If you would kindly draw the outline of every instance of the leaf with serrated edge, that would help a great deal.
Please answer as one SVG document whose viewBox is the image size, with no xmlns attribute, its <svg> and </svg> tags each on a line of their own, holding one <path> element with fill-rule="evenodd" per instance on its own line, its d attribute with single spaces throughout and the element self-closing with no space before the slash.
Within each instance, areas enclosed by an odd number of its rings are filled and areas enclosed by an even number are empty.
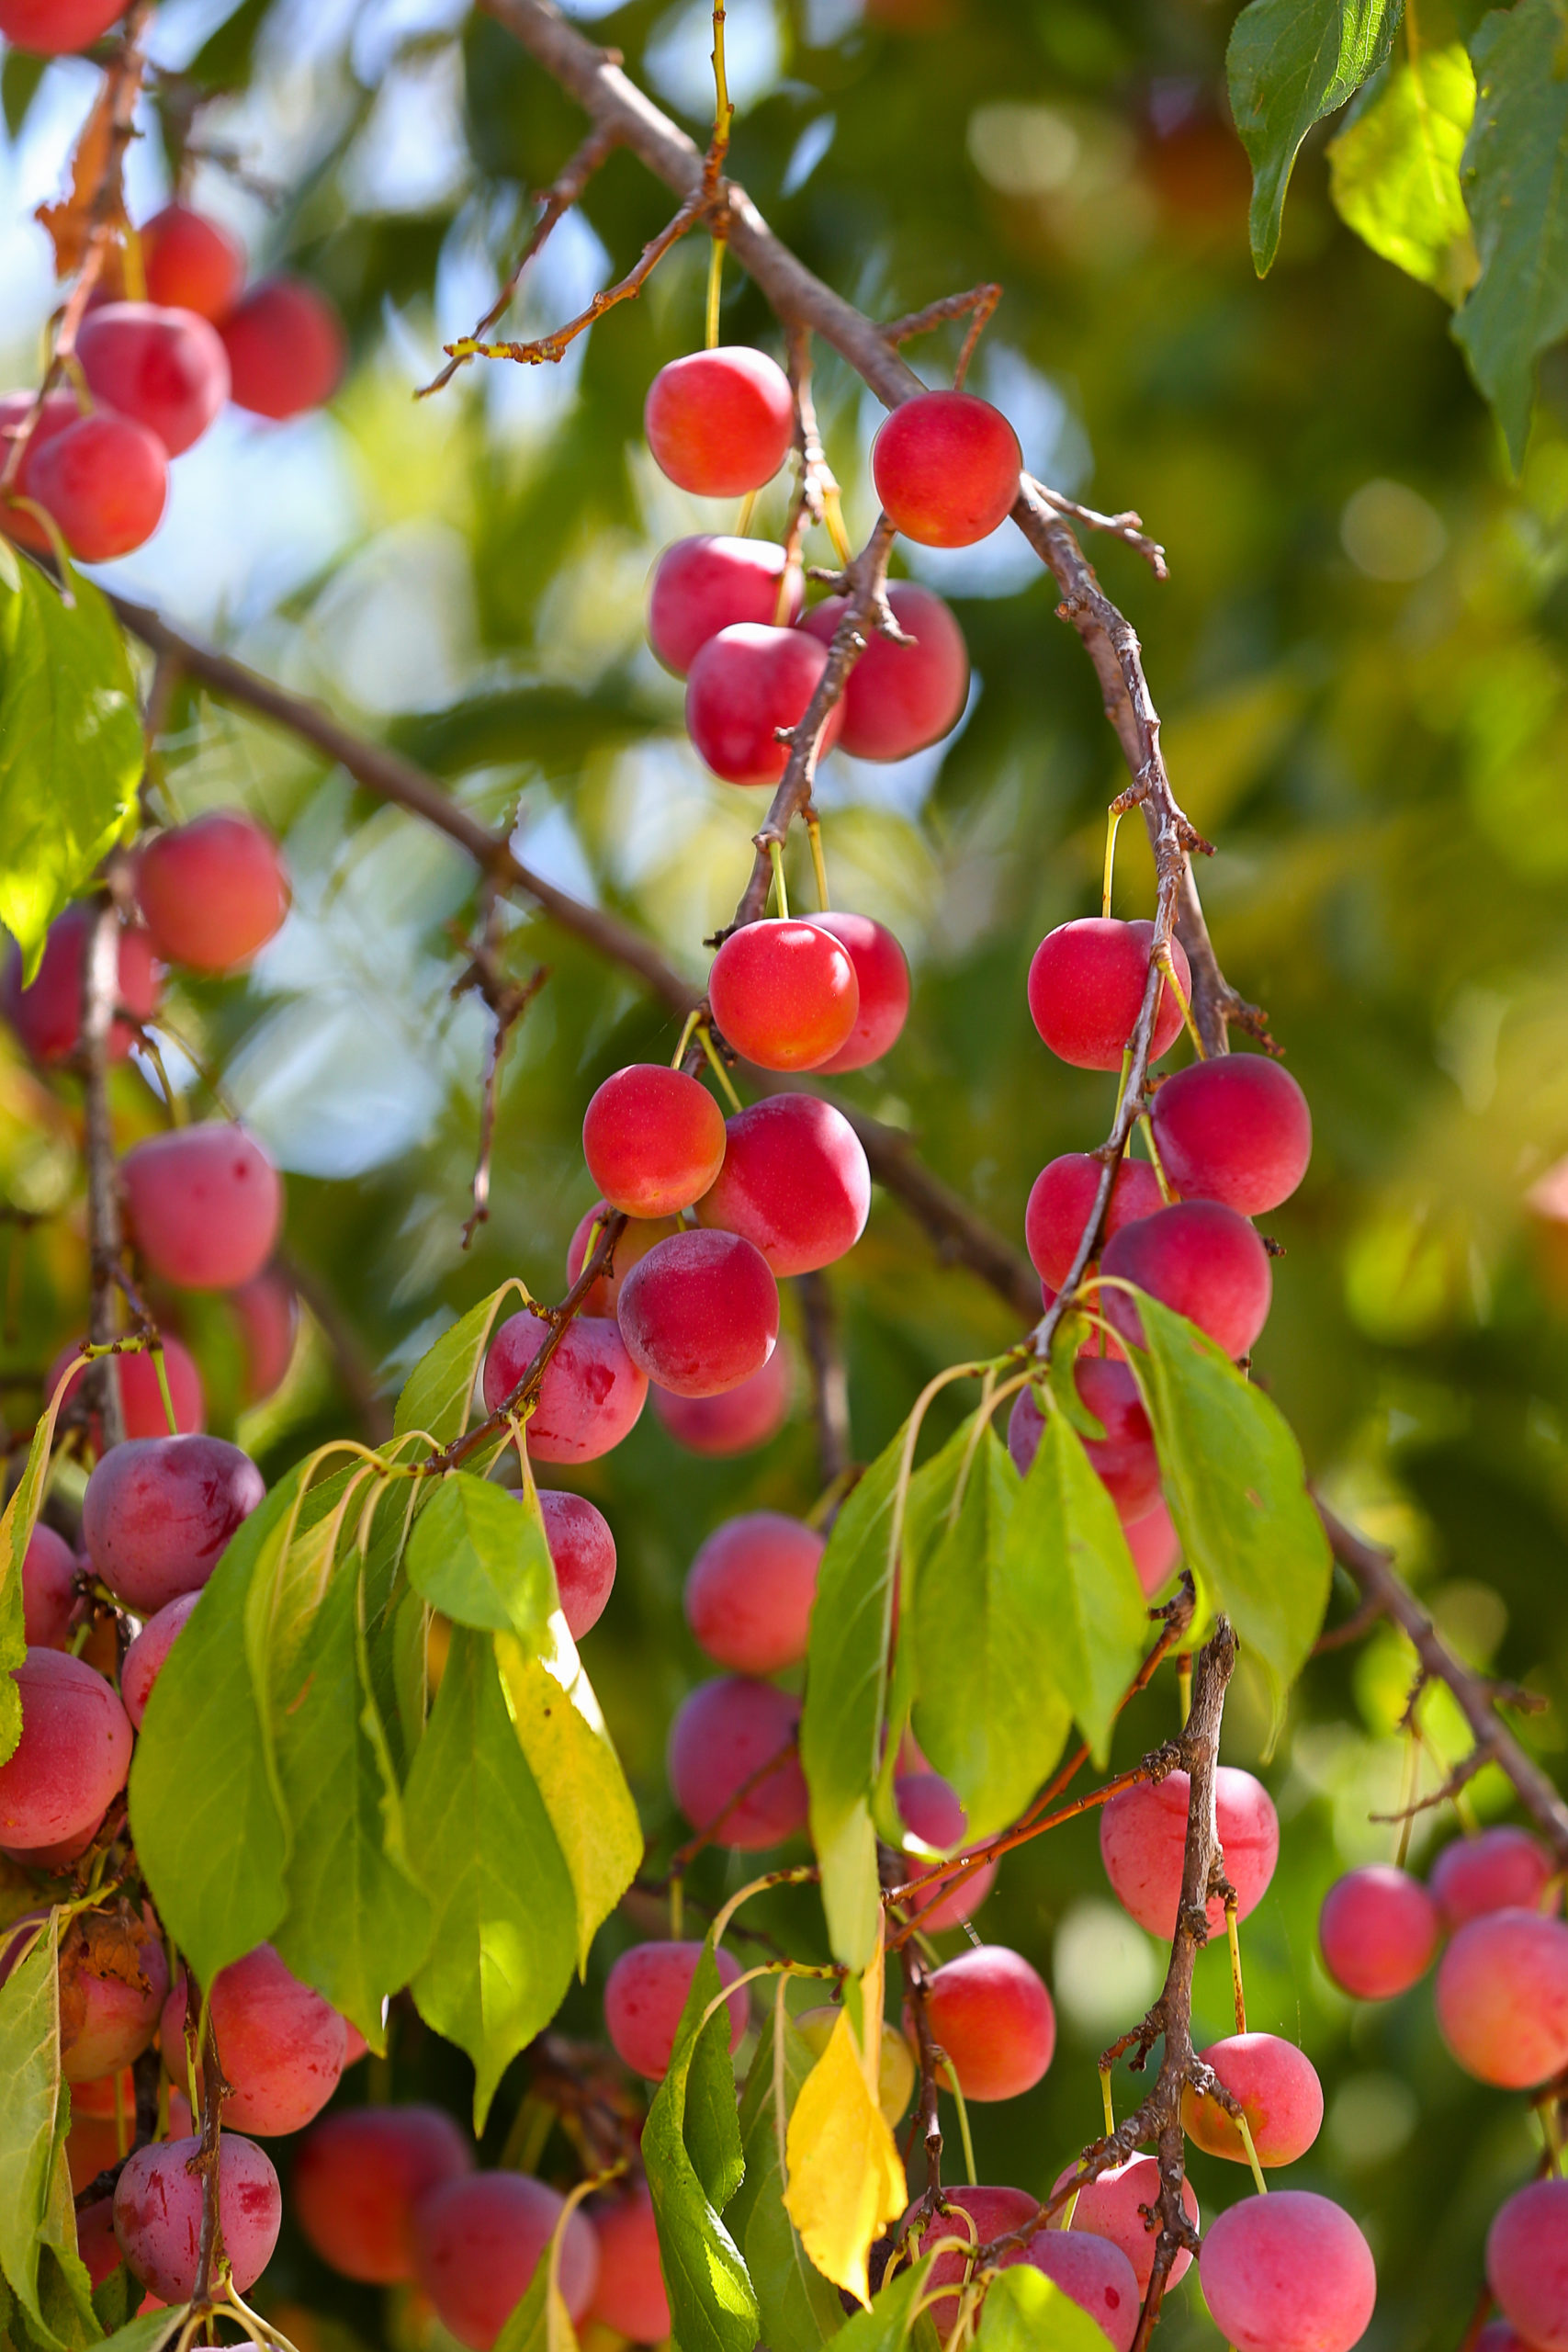
<svg viewBox="0 0 1568 2352">
<path fill-rule="evenodd" d="M 0 1516 L 0 1765 L 15 1752 L 21 1734 L 21 1699 L 11 1670 L 25 1660 L 26 1642 L 22 1568 L 46 1489 L 56 1420 L 74 1363 L 62 1374 L 32 1433 L 22 1476 Z"/>
<path fill-rule="evenodd" d="M 551 2020 L 570 1982 L 576 1956 L 576 1909 L 569 1870 L 510 1716 L 491 1639 L 483 1634 L 455 1626 L 434 1706 L 410 1774 L 404 1806 L 409 1863 L 430 1896 L 434 1911 L 432 1951 L 411 1987 L 425 2022 L 467 2051 L 476 2066 L 475 2131 L 481 2132 L 496 2086 L 511 2059 Z"/>
<path fill-rule="evenodd" d="M 1474 281 L 1478 265 L 1460 182 L 1460 162 L 1474 111 L 1475 84 L 1470 59 L 1461 44 L 1455 42 L 1391 61 L 1363 89 L 1328 152 L 1331 197 L 1341 217 L 1373 251 L 1456 303 Z"/>
<path fill-rule="evenodd" d="M 1065 1415 L 1054 1403 L 1048 1411 L 1034 1460 L 1024 1478 L 1003 1538 L 1003 1573 L 1024 1617 L 1047 1636 L 1040 1647 L 1041 1668 L 1070 1708 L 1101 1769 L 1121 1700 L 1139 1664 L 1148 1631 L 1146 1605 L 1115 1508 Z"/>
<path fill-rule="evenodd" d="M 741 2188 L 724 2208 L 726 2224 L 742 2249 L 760 2307 L 761 2337 L 773 2352 L 813 2352 L 843 2326 L 844 2313 L 837 2291 L 809 2262 L 784 2204 L 785 2129 L 798 2093 L 815 2064 L 814 2053 L 777 2000 L 771 2008 L 749 2071 L 739 2113 L 745 2171 Z"/>
<path fill-rule="evenodd" d="M 892 1612 L 897 1569 L 894 1509 L 904 1448 L 902 1430 L 855 1486 L 837 1518 L 821 1562 L 810 1624 L 807 1688 L 801 1726 L 801 1758 L 809 1793 L 811 1835 L 820 1868 L 822 1895 L 834 1954 L 850 1967 L 864 1967 L 880 1932 L 881 1915 L 870 1800 L 878 1775 Z"/>
<path fill-rule="evenodd" d="M 563 1615 L 558 1611 L 548 1623 L 541 1653 L 533 1656 L 510 1635 L 497 1635 L 495 1646 L 516 1735 L 529 1763 L 571 1878 L 576 1896 L 578 1971 L 584 1974 L 594 1934 L 631 1883 L 641 1862 L 644 1841 L 635 1803 L 591 1684 L 581 1666 Z"/>
<path fill-rule="evenodd" d="M 77 2347 L 96 2340 L 101 2333 L 93 2311 L 89 2278 L 77 2254 L 73 2206 L 63 2149 L 69 2106 L 60 2069 L 60 2022 L 57 1960 L 59 1913 L 51 1912 L 35 1941 L 0 1989 L 0 2269 L 32 2328 L 46 2344 Z"/>
<path fill-rule="evenodd" d="M 655 2215 L 662 2270 L 670 2302 L 673 2336 L 682 2352 L 752 2352 L 759 2336 L 759 2311 L 745 2263 L 707 2194 L 685 2143 L 687 2092 L 700 2022 L 707 2007 L 722 1991 L 709 1937 L 695 1969 L 677 2031 L 669 2069 L 653 2099 L 642 2133 L 641 2153 Z"/>
<path fill-rule="evenodd" d="M 34 978 L 49 927 L 134 822 L 145 754 L 135 687 L 120 628 L 100 590 L 73 572 L 67 574 L 73 604 L 32 565 L 22 565 L 16 588 L 0 586 L 0 920 L 21 947 L 26 979 Z"/>
<path fill-rule="evenodd" d="M 1026 2262 L 1001 2271 L 986 2290 L 977 2340 L 981 2352 L 1106 2352 L 1109 2339 L 1097 2322 L 1050 2278 Z"/>
<path fill-rule="evenodd" d="M 835 2339 L 835 2352 L 902 2352 L 917 2324 L 916 2308 L 926 2288 L 933 2256 L 923 2256 L 909 2267 L 900 2268 L 867 2308 L 852 2315 Z"/>
<path fill-rule="evenodd" d="M 1187 1320 L 1140 1292 L 1136 1302 L 1147 1346 L 1132 1353 L 1153 1423 L 1169 1508 L 1188 1562 L 1208 1604 L 1223 1610 L 1259 1664 L 1270 1687 L 1277 1727 L 1287 1689 L 1309 1657 L 1326 1609 L 1332 1569 L 1328 1543 L 1305 1486 L 1304 1467 L 1295 1437 L 1269 1397 L 1243 1375 L 1209 1338 Z"/>
<path fill-rule="evenodd" d="M 432 1931 L 430 1904 L 399 1857 L 388 1851 L 386 1805 L 400 1803 L 368 1732 L 357 1634 L 358 1563 L 353 1556 L 336 1569 L 288 1679 L 278 1690 L 274 1732 L 279 1774 L 293 1836 L 287 1874 L 289 1910 L 272 1939 L 288 1965 L 354 2022 L 374 2051 L 383 2051 L 382 2000 L 408 1983 L 424 1957 Z"/>
<path fill-rule="evenodd" d="M 521 1282 L 513 1279 L 502 1284 L 468 1312 L 435 1341 L 411 1371 L 396 1405 L 393 1427 L 396 1437 L 423 1430 L 443 1447 L 454 1443 L 466 1427 L 479 1374 L 495 1323 L 513 1294 L 526 1305 L 528 1295 Z"/>
<path fill-rule="evenodd" d="M 458 1470 L 443 1477 L 413 1523 L 404 1557 L 411 1586 L 455 1623 L 495 1632 L 513 1631 L 531 1644 L 541 1635 L 557 1603 L 555 1576 L 536 1497 L 523 1500 L 507 1489 Z"/>
<path fill-rule="evenodd" d="M 1452 325 L 1474 379 L 1495 410 L 1515 471 L 1522 466 L 1533 403 L 1537 359 L 1568 331 L 1568 76 L 1563 70 L 1563 22 L 1554 0 L 1518 0 L 1518 6 L 1486 16 L 1470 46 L 1478 85 L 1475 115 L 1460 171 L 1480 262 L 1480 275 Z"/>
<path fill-rule="evenodd" d="M 823 2052 L 798 2092 L 787 2129 L 785 2208 L 813 2266 L 863 2305 L 870 2305 L 866 2256 L 884 2226 L 902 2214 L 908 2199 L 903 2166 L 879 2099 L 884 1957 L 880 1945 L 860 1988 L 865 2047 L 861 2047 L 847 2007 L 840 2009 Z"/>
<path fill-rule="evenodd" d="M 931 1545 L 915 1580 L 908 1635 L 915 1655 L 914 1734 L 935 1770 L 949 1779 L 966 1810 L 969 1837 L 983 1837 L 1016 1817 L 1056 1761 L 1070 1721 L 1070 1709 L 1057 1690 L 1055 1672 L 1055 1628 L 1041 1608 L 1039 1565 L 1026 1548 L 1008 1546 L 1007 1535 L 1021 1483 L 1004 1447 L 987 1422 L 976 1443 L 959 1509 Z"/>
<path fill-rule="evenodd" d="M 139 1861 L 164 1925 L 204 1984 L 222 1967 L 268 1939 L 286 1913 L 288 1833 L 243 1636 L 252 1576 L 289 1510 L 297 1476 L 291 1472 L 235 1532 L 153 1685 L 135 1748 L 130 1781 L 130 1817 Z"/>
<path fill-rule="evenodd" d="M 1252 164 L 1254 184 L 1249 223 L 1253 258 L 1259 276 L 1267 273 L 1276 256 L 1287 187 L 1300 145 L 1314 125 L 1338 108 L 1387 57 L 1398 12 L 1397 0 L 1250 0 L 1233 26 L 1227 54 L 1229 91 L 1235 123 Z"/>
</svg>

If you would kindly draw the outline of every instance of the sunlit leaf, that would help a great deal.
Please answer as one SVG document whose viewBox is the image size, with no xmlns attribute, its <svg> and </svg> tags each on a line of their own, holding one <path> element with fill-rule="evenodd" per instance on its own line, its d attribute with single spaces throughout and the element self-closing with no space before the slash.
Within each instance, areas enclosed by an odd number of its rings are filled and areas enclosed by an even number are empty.
<svg viewBox="0 0 1568 2352">
<path fill-rule="evenodd" d="M 30 1950 L 0 1987 L 0 2270 L 35 2334 L 47 2345 L 80 2348 L 102 2334 L 92 2307 L 88 2276 L 77 2254 L 75 2226 L 64 2145 L 70 2102 L 61 2074 L 58 1972 L 58 1914 L 51 1913 Z"/>
<path fill-rule="evenodd" d="M 1474 111 L 1475 82 L 1469 54 L 1456 42 L 1391 60 L 1366 85 L 1328 150 L 1331 195 L 1341 218 L 1378 254 L 1457 302 L 1474 280 L 1478 266 L 1460 181 L 1461 159 Z"/>
<path fill-rule="evenodd" d="M 978 2341 L 982 2352 L 1105 2352 L 1110 2340 L 1098 2323 L 1055 2283 L 1028 2263 L 1021 2263 L 999 2273 L 987 2288 L 981 2310 Z"/>
<path fill-rule="evenodd" d="M 682 2013 L 668 2071 L 655 2096 L 642 2133 L 641 2151 L 655 2213 L 662 2270 L 669 2297 L 675 2340 L 682 2352 L 752 2352 L 758 2340 L 759 2311 L 744 2260 L 721 2219 L 687 2144 L 687 2098 L 699 2033 L 718 2027 L 728 2061 L 728 2028 L 724 2007 L 702 2028 L 705 2012 L 722 1989 L 710 1945 L 700 1957 Z"/>
<path fill-rule="evenodd" d="M 840 2010 L 825 2050 L 796 2096 L 787 2132 L 785 2208 L 812 2265 L 863 2305 L 870 2302 L 866 2256 L 886 2224 L 900 2216 L 908 2199 L 903 2166 L 878 2098 L 882 1972 L 878 1963 L 871 1970 L 864 1996 L 869 2058 L 863 2052 L 847 2007 Z"/>
<path fill-rule="evenodd" d="M 530 1643 L 541 1636 L 556 1605 L 555 1577 L 538 1507 L 531 1497 L 525 1506 L 507 1489 L 458 1470 L 445 1476 L 414 1521 L 405 1555 L 410 1585 L 455 1623 L 497 1632 L 513 1631 Z"/>
</svg>

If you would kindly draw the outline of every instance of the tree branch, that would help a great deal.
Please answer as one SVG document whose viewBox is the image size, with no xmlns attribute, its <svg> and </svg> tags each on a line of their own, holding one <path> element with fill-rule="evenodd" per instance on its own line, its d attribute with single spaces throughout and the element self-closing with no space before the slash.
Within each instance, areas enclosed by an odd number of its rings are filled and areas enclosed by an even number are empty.
<svg viewBox="0 0 1568 2352">
<path fill-rule="evenodd" d="M 82 1045 L 89 1252 L 88 1340 L 99 1347 L 114 1340 L 118 1334 L 121 1234 L 118 1186 L 107 1085 L 108 1046 L 118 992 L 119 919 L 113 897 L 107 893 L 98 903 L 85 941 L 82 983 Z M 118 1369 L 114 1357 L 107 1355 L 88 1369 L 84 1383 L 89 1405 L 98 1417 L 100 1448 L 105 1451 L 124 1441 L 125 1430 Z"/>
<path fill-rule="evenodd" d="M 811 1369 L 813 1408 L 817 1426 L 819 1474 L 824 1489 L 843 1477 L 852 1460 L 846 1374 L 840 1342 L 837 1310 L 830 1285 L 821 1270 L 798 1276 L 796 1284 L 801 1305 L 807 1354 Z"/>
<path fill-rule="evenodd" d="M 1484 1759 L 1495 1761 L 1509 1779 L 1522 1804 L 1564 1862 L 1568 1862 L 1568 1804 L 1496 1713 L 1496 1686 L 1459 1661 L 1442 1639 L 1426 1611 L 1397 1573 L 1388 1554 L 1345 1525 L 1321 1498 L 1314 1498 L 1334 1555 L 1358 1582 L 1368 1604 L 1397 1624 L 1411 1641 L 1427 1678 L 1444 1682 L 1456 1699 Z"/>
</svg>

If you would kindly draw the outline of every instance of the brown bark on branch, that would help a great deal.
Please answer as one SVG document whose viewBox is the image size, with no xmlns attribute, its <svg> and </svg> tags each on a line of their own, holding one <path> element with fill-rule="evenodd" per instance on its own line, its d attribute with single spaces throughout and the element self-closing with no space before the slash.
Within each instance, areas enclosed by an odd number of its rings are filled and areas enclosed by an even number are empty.
<svg viewBox="0 0 1568 2352">
<path fill-rule="evenodd" d="M 113 899 L 103 897 L 85 938 L 82 996 L 82 1045 L 89 1252 L 88 1340 L 96 1346 L 107 1345 L 118 1336 L 121 1219 L 107 1082 L 108 1046 L 118 990 L 119 921 Z M 97 1414 L 102 1451 L 120 1442 L 126 1436 L 118 1371 L 114 1357 L 107 1356 L 89 1367 L 83 1383 L 90 1408 Z"/>
<path fill-rule="evenodd" d="M 1427 1678 L 1445 1683 L 1459 1703 L 1483 1760 L 1495 1761 L 1511 1781 L 1521 1802 L 1563 1862 L 1568 1862 L 1568 1804 L 1498 1715 L 1496 1685 L 1462 1664 L 1443 1641 L 1430 1617 L 1394 1569 L 1388 1554 L 1346 1526 L 1319 1497 L 1316 1506 L 1335 1556 L 1359 1583 L 1369 1608 L 1387 1617 L 1409 1637 Z"/>
</svg>

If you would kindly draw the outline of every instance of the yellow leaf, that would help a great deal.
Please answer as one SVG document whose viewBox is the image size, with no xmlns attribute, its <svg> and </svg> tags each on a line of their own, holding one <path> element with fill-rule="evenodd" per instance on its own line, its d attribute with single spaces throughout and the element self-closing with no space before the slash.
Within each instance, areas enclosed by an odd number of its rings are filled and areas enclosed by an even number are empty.
<svg viewBox="0 0 1568 2352">
<path fill-rule="evenodd" d="M 809 2258 L 820 2273 L 869 2306 L 866 2255 L 886 2224 L 902 2213 L 908 2199 L 906 2180 L 893 2136 L 877 2101 L 880 2002 L 882 1956 L 880 1949 L 862 1984 L 863 2014 L 871 2023 L 874 2047 L 868 2068 L 846 2009 L 840 2012 L 822 2055 L 802 2086 L 789 2124 L 785 2149 L 789 2180 L 784 2201 Z"/>
</svg>

